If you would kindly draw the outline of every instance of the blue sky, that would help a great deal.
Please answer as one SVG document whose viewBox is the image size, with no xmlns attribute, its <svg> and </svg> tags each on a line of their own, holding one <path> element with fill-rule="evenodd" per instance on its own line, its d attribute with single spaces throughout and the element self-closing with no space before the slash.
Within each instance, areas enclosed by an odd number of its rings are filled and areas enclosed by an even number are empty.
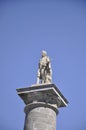
<svg viewBox="0 0 86 130">
<path fill-rule="evenodd" d="M 68 107 L 59 109 L 59 114 L 57 117 L 57 125 L 56 129 L 61 130 L 86 130 L 86 100 L 85 102 L 86 96 L 86 2 L 83 0 L 68 0 L 62 0 L 38 1 L 40 0 L 26 1 L 14 1 L 8 0 L 10 1 L 0 1 L 0 60 L 0 118 L 0 130 L 23 130 L 24 122 L 25 115 L 23 111 L 25 105 L 22 100 L 18 97 L 16 92 L 16 88 L 26 87 L 36 83 L 36 78 L 38 66 L 38 62 L 41 56 L 41 51 L 46 50 L 52 61 L 53 79 L 53 83 L 56 84 L 64 96 L 68 99 L 69 103 Z"/>
</svg>

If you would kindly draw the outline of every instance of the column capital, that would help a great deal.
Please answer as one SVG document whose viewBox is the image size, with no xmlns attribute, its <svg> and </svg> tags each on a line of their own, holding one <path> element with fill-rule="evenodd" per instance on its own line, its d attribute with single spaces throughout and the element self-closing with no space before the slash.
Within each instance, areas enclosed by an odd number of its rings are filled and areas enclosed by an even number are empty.
<svg viewBox="0 0 86 130">
<path fill-rule="evenodd" d="M 30 111 L 35 108 L 42 107 L 49 108 L 55 111 L 56 114 L 58 114 L 58 112 L 59 112 L 56 104 L 51 104 L 43 102 L 35 102 L 37 101 L 30 103 L 25 106 L 24 111 L 26 114 Z"/>
<path fill-rule="evenodd" d="M 63 96 L 59 89 L 57 88 L 55 84 L 35 84 L 37 85 L 33 85 L 30 87 L 16 89 L 18 94 L 22 99 L 26 105 L 30 104 L 36 101 L 38 103 L 39 101 L 39 103 L 41 102 L 43 104 L 47 104 L 56 105 L 58 109 L 59 108 L 62 107 L 66 107 L 68 103 L 67 99 Z"/>
</svg>

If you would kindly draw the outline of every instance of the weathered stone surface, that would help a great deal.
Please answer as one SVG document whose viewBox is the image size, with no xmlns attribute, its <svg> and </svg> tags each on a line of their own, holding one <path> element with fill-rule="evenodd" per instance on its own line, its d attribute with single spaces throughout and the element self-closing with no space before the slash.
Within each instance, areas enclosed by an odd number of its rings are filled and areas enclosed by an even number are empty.
<svg viewBox="0 0 86 130">
<path fill-rule="evenodd" d="M 56 130 L 56 114 L 52 109 L 43 107 L 41 107 L 33 109 L 26 114 L 25 123 L 24 130 Z"/>
</svg>

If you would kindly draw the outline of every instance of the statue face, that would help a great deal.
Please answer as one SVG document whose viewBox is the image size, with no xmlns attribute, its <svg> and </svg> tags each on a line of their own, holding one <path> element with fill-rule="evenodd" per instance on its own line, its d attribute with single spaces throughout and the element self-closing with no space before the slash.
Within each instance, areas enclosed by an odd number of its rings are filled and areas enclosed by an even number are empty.
<svg viewBox="0 0 86 130">
<path fill-rule="evenodd" d="M 42 51 L 42 57 L 46 56 L 47 54 L 47 52 L 46 51 Z"/>
</svg>

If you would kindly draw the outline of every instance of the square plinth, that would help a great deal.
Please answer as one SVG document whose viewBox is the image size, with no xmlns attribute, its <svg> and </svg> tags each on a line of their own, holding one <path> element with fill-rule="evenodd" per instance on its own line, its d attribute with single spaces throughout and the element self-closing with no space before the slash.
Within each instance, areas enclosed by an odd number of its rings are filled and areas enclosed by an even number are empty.
<svg viewBox="0 0 86 130">
<path fill-rule="evenodd" d="M 34 85 L 30 87 L 16 89 L 18 94 L 22 99 L 26 105 L 33 102 L 37 101 L 38 102 L 43 102 L 53 104 L 55 104 L 59 107 L 63 107 L 67 106 L 68 102 L 66 98 L 64 97 L 60 91 L 56 86 L 55 84 L 36 84 L 38 85 Z"/>
</svg>

